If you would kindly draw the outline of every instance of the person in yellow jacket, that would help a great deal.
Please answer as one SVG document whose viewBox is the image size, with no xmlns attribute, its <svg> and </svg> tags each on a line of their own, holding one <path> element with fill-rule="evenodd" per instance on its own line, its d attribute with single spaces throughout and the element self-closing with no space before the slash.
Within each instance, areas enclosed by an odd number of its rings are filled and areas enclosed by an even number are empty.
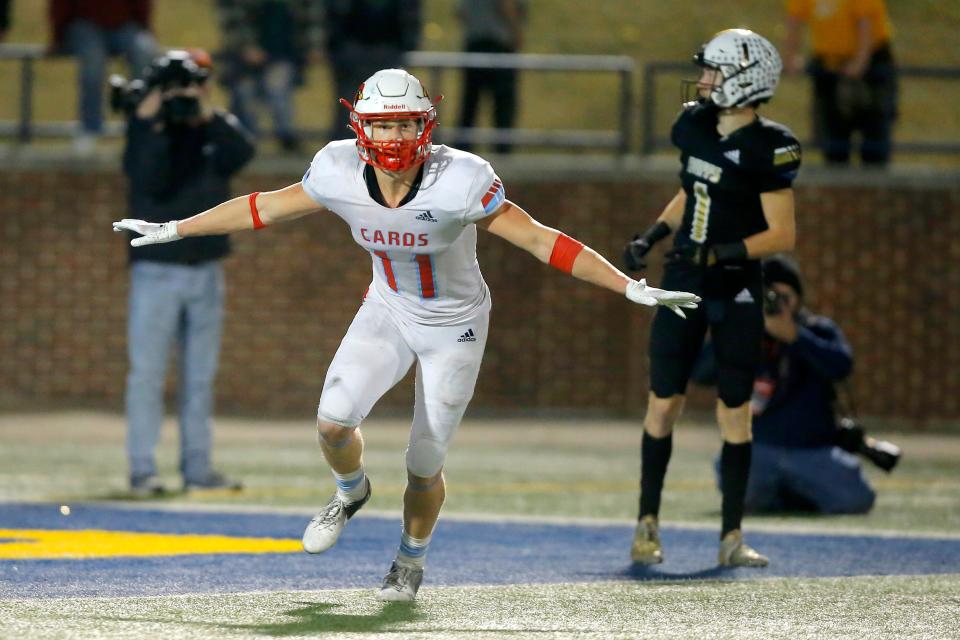
<svg viewBox="0 0 960 640">
<path fill-rule="evenodd" d="M 890 160 L 892 126 L 896 117 L 897 89 L 896 68 L 891 46 L 891 26 L 884 0 L 786 0 L 787 36 L 784 49 L 786 71 L 796 73 L 803 69 L 805 61 L 799 50 L 805 24 L 809 25 L 810 55 L 806 67 L 813 80 L 815 130 L 817 141 L 828 163 L 848 163 L 851 155 L 851 138 L 858 130 L 861 136 L 860 157 L 865 165 L 884 166 Z"/>
</svg>

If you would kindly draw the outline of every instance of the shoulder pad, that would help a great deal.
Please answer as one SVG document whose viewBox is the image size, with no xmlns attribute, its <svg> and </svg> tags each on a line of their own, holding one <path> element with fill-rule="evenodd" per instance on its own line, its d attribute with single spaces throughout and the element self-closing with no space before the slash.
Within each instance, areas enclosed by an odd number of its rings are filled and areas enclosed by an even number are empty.
<svg viewBox="0 0 960 640">
<path fill-rule="evenodd" d="M 757 171 L 778 173 L 782 172 L 795 172 L 801 162 L 802 152 L 800 144 L 788 128 L 778 123 L 761 118 L 758 127 L 754 127 L 742 140 L 739 145 L 743 153 L 742 158 L 742 165 L 746 167 Z"/>
</svg>

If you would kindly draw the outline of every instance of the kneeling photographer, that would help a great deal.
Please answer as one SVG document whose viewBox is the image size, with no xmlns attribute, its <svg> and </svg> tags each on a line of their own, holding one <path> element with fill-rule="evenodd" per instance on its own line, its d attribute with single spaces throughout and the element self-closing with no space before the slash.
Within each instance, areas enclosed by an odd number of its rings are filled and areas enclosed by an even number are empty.
<svg viewBox="0 0 960 640">
<path fill-rule="evenodd" d="M 131 279 L 129 298 L 128 339 L 129 368 L 126 391 L 127 440 L 131 494 L 150 497 L 165 492 L 155 465 L 155 452 L 164 412 L 163 395 L 167 360 L 171 348 L 177 346 L 179 357 L 180 468 L 184 489 L 239 489 L 241 484 L 213 470 L 211 463 L 213 385 L 218 363 L 224 304 L 224 276 L 221 261 L 230 251 L 227 235 L 187 239 L 182 242 L 129 247 Z M 229 180 L 254 156 L 253 144 L 234 116 L 213 107 L 208 96 L 209 54 L 174 50 L 154 60 L 141 81 L 126 82 L 120 77 L 111 78 L 113 107 L 128 116 L 126 145 L 122 168 L 129 180 L 129 217 L 160 223 L 176 220 L 211 207 L 231 197 Z"/>
<path fill-rule="evenodd" d="M 836 409 L 837 385 L 850 375 L 853 367 L 852 351 L 839 327 L 830 319 L 814 315 L 803 307 L 803 286 L 797 265 L 787 257 L 773 256 L 763 262 L 765 288 L 763 358 L 755 378 L 751 404 L 753 412 L 753 451 L 745 507 L 752 512 L 795 510 L 828 513 L 866 513 L 874 506 L 875 494 L 863 472 L 858 454 L 889 473 L 899 459 L 901 451 L 893 445 L 866 437 L 864 430 L 849 417 L 838 418 Z M 708 346 L 697 365 L 693 378 L 704 385 L 712 383 L 713 358 Z"/>
</svg>

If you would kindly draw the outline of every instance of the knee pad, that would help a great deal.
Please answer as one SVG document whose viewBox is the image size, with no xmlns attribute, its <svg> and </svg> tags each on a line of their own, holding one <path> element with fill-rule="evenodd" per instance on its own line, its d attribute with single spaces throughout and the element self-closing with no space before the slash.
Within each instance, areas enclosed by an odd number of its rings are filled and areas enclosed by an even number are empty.
<svg viewBox="0 0 960 640">
<path fill-rule="evenodd" d="M 429 478 L 440 472 L 444 465 L 447 452 L 447 443 L 432 438 L 422 437 L 411 441 L 406 451 L 406 465 L 409 472 L 418 477 Z"/>
<path fill-rule="evenodd" d="M 323 421 L 328 422 L 344 427 L 357 427 L 363 418 L 359 414 L 356 402 L 340 379 L 334 379 L 324 388 L 318 407 L 318 418 Z"/>
<path fill-rule="evenodd" d="M 718 396 L 727 408 L 736 408 L 749 401 L 753 392 L 754 374 L 752 369 L 725 367 L 719 371 L 717 386 Z"/>
</svg>

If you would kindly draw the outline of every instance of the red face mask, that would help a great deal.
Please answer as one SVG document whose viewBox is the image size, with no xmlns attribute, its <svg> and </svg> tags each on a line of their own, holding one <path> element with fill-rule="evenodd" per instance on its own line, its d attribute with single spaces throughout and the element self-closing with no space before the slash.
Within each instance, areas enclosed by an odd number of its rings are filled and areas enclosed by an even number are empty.
<svg viewBox="0 0 960 640">
<path fill-rule="evenodd" d="M 358 153 L 362 160 L 373 167 L 392 172 L 400 172 L 422 164 L 430 156 L 432 132 L 437 123 L 435 110 L 432 106 L 425 112 L 408 112 L 365 114 L 358 113 L 348 101 L 341 99 L 341 103 L 351 111 L 350 124 L 357 136 Z M 410 140 L 373 140 L 367 133 L 368 128 L 377 121 L 389 121 L 413 119 L 420 123 L 417 138 Z"/>
</svg>

